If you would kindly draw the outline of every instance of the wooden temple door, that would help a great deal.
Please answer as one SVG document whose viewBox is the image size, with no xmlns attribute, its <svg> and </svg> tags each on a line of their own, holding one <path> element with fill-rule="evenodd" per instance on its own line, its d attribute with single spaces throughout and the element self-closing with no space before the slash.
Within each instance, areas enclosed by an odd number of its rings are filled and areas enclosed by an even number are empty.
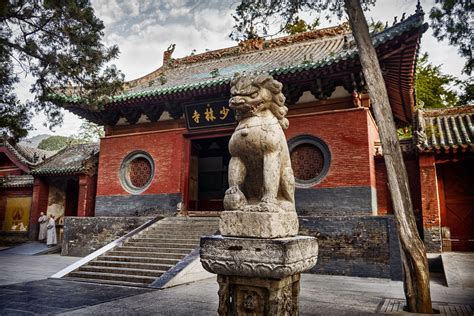
<svg viewBox="0 0 474 316">
<path fill-rule="evenodd" d="M 192 140 L 189 164 L 188 191 L 188 201 L 187 205 L 189 211 L 195 211 L 213 213 L 223 211 L 223 198 L 228 186 L 228 166 L 230 159 L 230 155 L 228 151 L 228 144 L 230 137 L 213 137 L 197 139 Z"/>
<path fill-rule="evenodd" d="M 191 147 L 190 160 L 189 171 L 188 204 L 188 211 L 196 211 L 198 207 L 198 171 L 199 153 L 197 149 L 192 144 Z"/>
<path fill-rule="evenodd" d="M 453 163 L 447 163 L 440 166 L 438 170 L 440 171 L 443 183 L 444 195 L 444 208 L 441 204 L 441 225 L 450 228 L 452 251 L 474 251 L 474 161 L 465 160 Z"/>
</svg>

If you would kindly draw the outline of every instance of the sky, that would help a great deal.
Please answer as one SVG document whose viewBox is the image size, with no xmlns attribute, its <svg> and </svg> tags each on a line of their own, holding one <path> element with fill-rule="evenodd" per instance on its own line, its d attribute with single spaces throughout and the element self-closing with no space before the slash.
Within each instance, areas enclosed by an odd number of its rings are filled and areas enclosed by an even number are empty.
<svg viewBox="0 0 474 316">
<path fill-rule="evenodd" d="M 106 45 L 118 45 L 121 52 L 119 58 L 113 62 L 125 75 L 126 81 L 139 78 L 161 67 L 163 53 L 171 43 L 177 44 L 172 57 L 177 58 L 190 55 L 193 50 L 197 53 L 237 45 L 228 37 L 233 25 L 232 13 L 236 6 L 237 0 L 109 0 L 91 0 L 96 15 L 105 23 L 105 32 L 104 41 Z M 441 72 L 463 78 L 461 71 L 465 61 L 458 55 L 455 47 L 449 46 L 447 42 L 438 42 L 432 35 L 431 29 L 427 30 L 421 40 L 421 53 L 428 52 L 431 62 L 436 65 L 441 65 Z M 405 11 L 407 17 L 416 11 L 416 0 L 377 0 L 376 4 L 370 11 L 365 13 L 369 22 L 372 17 L 375 21 L 389 21 L 390 26 L 396 15 L 399 19 Z M 52 131 L 44 125 L 47 120 L 43 114 L 36 114 L 31 122 L 35 129 L 29 132 L 29 137 L 41 134 L 70 135 L 77 134 L 83 120 L 68 111 L 64 111 L 64 124 Z M 24 78 L 16 88 L 21 101 L 31 97 L 28 92 L 31 78 Z M 421 1 L 422 9 L 428 13 L 434 4 L 434 0 Z M 343 21 L 322 21 L 321 28 L 336 25 Z M 315 15 L 304 13 L 300 16 L 307 21 L 312 21 Z M 427 14 L 425 15 L 425 21 L 429 22 Z"/>
</svg>

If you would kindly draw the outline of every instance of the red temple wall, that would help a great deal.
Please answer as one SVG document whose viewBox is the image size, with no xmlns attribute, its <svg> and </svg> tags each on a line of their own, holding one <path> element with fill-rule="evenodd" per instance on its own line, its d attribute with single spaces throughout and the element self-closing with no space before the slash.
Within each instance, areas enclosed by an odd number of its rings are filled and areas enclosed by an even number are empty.
<svg viewBox="0 0 474 316">
<path fill-rule="evenodd" d="M 321 188 L 348 186 L 371 186 L 371 157 L 369 145 L 369 112 L 365 109 L 355 109 L 353 110 L 347 110 L 314 114 L 296 117 L 289 116 L 290 126 L 286 132 L 287 140 L 299 135 L 306 134 L 316 136 L 325 142 L 328 146 L 331 153 L 331 163 L 329 171 L 326 177 L 314 187 Z"/>
<path fill-rule="evenodd" d="M 176 130 L 172 131 L 149 133 L 142 135 L 127 135 L 110 137 L 101 139 L 97 188 L 97 196 L 118 195 L 130 195 L 122 186 L 120 182 L 120 169 L 123 159 L 129 154 L 135 151 L 145 151 L 154 159 L 155 171 L 151 185 L 141 194 L 156 194 L 180 192 L 182 184 L 181 178 L 183 170 L 182 166 L 184 157 L 183 153 L 185 149 L 185 140 L 182 135 L 185 130 Z"/>
</svg>

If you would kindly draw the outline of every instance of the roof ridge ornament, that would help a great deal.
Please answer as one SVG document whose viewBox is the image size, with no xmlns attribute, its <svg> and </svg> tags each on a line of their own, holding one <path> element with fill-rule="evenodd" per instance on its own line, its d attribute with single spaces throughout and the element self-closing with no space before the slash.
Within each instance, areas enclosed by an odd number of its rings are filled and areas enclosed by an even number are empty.
<svg viewBox="0 0 474 316">
<path fill-rule="evenodd" d="M 416 10 L 416 14 L 424 14 L 424 12 L 421 5 L 420 0 L 417 1 Z"/>
</svg>

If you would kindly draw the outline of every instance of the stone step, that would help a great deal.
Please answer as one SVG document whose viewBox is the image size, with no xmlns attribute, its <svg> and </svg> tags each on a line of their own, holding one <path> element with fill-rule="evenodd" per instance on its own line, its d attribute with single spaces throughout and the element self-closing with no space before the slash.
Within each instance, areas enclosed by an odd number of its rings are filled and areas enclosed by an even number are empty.
<svg viewBox="0 0 474 316">
<path fill-rule="evenodd" d="M 145 242 L 130 240 L 132 241 L 127 241 L 124 246 L 129 247 L 142 247 L 157 248 L 161 248 L 192 249 L 196 248 L 199 244 L 199 242 L 189 243 L 184 243 L 162 242 Z"/>
<path fill-rule="evenodd" d="M 139 236 L 151 234 L 155 235 L 172 236 L 186 238 L 200 236 L 204 234 L 213 234 L 219 229 L 216 229 L 191 230 L 186 229 L 186 230 L 181 231 L 173 229 L 174 230 L 160 229 L 151 229 L 146 231 L 139 235 Z"/>
<path fill-rule="evenodd" d="M 69 272 L 68 277 L 88 279 L 103 280 L 122 281 L 136 283 L 145 283 L 149 284 L 156 280 L 156 277 L 149 276 L 145 276 L 129 275 L 113 273 L 90 272 L 86 271 L 74 271 L 70 273 Z"/>
<path fill-rule="evenodd" d="M 123 246 L 128 247 L 139 247 L 158 248 L 156 249 L 165 248 L 171 248 L 184 249 L 182 248 L 189 249 L 193 249 L 199 247 L 199 241 L 194 242 L 196 243 L 191 244 L 169 243 L 164 244 L 164 243 L 157 241 L 159 242 L 149 242 L 134 241 L 130 242 L 126 242 Z"/>
<path fill-rule="evenodd" d="M 176 244 L 183 243 L 198 244 L 200 240 L 200 237 L 186 238 L 171 238 L 167 237 L 155 238 L 144 237 L 140 236 L 141 237 L 138 237 L 127 240 L 127 242 L 148 242 L 157 243 L 161 242 L 166 243 L 171 243 Z"/>
<path fill-rule="evenodd" d="M 217 223 L 219 222 L 219 218 L 214 217 L 210 218 L 200 217 L 187 218 L 183 217 L 174 217 L 170 218 L 166 218 L 159 221 L 159 223 Z"/>
<path fill-rule="evenodd" d="M 138 269 L 168 271 L 175 264 L 162 264 L 142 262 L 115 261 L 103 260 L 102 259 L 89 262 L 88 265 L 93 266 L 119 267 L 126 268 Z"/>
<path fill-rule="evenodd" d="M 114 274 L 126 275 L 143 276 L 155 277 L 156 278 L 162 275 L 162 274 L 168 270 L 156 270 L 142 269 L 122 267 L 95 266 L 87 265 L 79 268 L 79 271 L 103 273 Z"/>
<path fill-rule="evenodd" d="M 133 282 L 119 281 L 109 280 L 99 279 L 83 278 L 71 277 L 67 276 L 62 279 L 80 282 L 95 283 L 105 284 L 112 285 L 116 285 L 134 287 L 148 287 L 150 283 L 141 283 Z"/>
<path fill-rule="evenodd" d="M 167 259 L 176 259 L 180 260 L 185 257 L 188 253 L 184 252 L 185 253 L 172 253 L 152 252 L 130 251 L 113 250 L 107 253 L 113 256 L 120 256 L 141 257 L 162 258 Z"/>
<path fill-rule="evenodd" d="M 203 236 L 207 235 L 207 236 L 215 234 L 214 230 L 213 232 L 209 232 L 191 233 L 183 233 L 175 232 L 177 233 L 156 232 L 147 232 L 136 237 L 139 238 L 190 238 L 194 238 Z"/>
<path fill-rule="evenodd" d="M 182 254 L 186 255 L 191 252 L 194 248 L 173 248 L 155 247 L 151 247 L 147 246 L 143 247 L 135 246 L 122 246 L 115 249 L 118 251 L 136 252 L 151 253 L 159 253 L 178 254 Z"/>
<path fill-rule="evenodd" d="M 180 259 L 158 258 L 147 257 L 131 256 L 118 256 L 106 255 L 100 257 L 101 262 L 102 261 L 113 262 L 127 262 L 138 263 L 157 264 L 172 265 L 172 266 L 179 262 Z"/>
<path fill-rule="evenodd" d="M 180 230 L 185 230 L 183 229 L 192 230 L 210 230 L 218 228 L 218 225 L 214 224 L 205 225 L 199 224 L 173 224 L 169 223 L 171 224 L 164 224 L 153 226 L 152 226 L 148 229 L 160 229 L 175 230 L 173 229 Z"/>
</svg>

